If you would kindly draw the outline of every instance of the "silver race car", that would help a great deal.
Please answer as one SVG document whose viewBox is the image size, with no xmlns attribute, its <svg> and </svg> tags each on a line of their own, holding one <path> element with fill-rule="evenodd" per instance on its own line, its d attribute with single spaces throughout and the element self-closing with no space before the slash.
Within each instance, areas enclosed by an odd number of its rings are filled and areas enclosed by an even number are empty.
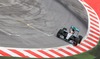
<svg viewBox="0 0 100 59">
<path fill-rule="evenodd" d="M 80 44 L 83 38 L 80 34 L 79 36 L 79 31 L 80 33 L 79 29 L 73 26 L 71 26 L 68 32 L 67 29 L 67 28 L 60 29 L 57 34 L 56 36 L 61 39 L 65 40 L 65 41 L 70 43 L 74 45 L 75 46 L 77 46 L 77 44 Z"/>
</svg>

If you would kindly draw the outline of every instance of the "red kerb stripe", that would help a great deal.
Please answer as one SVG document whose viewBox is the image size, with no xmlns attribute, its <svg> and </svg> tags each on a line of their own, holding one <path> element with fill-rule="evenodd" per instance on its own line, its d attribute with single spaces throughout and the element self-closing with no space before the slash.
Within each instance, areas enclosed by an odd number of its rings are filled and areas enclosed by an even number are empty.
<svg viewBox="0 0 100 59">
<path fill-rule="evenodd" d="M 63 55 L 58 52 L 54 50 L 48 50 L 50 51 L 57 55 L 61 57 L 64 57 L 64 55 Z"/>
<path fill-rule="evenodd" d="M 92 26 L 89 27 L 97 31 L 98 32 L 100 32 L 100 30 Z"/>
<path fill-rule="evenodd" d="M 95 46 L 95 44 L 93 44 L 93 43 L 86 40 L 83 41 L 85 42 L 92 46 Z"/>
<path fill-rule="evenodd" d="M 87 50 L 79 46 L 77 46 L 75 47 L 84 52 Z"/>
<path fill-rule="evenodd" d="M 84 5 L 84 6 L 92 10 L 91 7 L 85 4 Z"/>
<path fill-rule="evenodd" d="M 42 50 L 37 50 L 40 52 L 51 58 L 55 58 L 56 57 L 52 55 L 47 52 L 46 52 Z"/>
<path fill-rule="evenodd" d="M 28 58 L 30 57 L 26 56 L 22 53 L 18 51 L 13 49 L 9 49 L 10 51 L 14 53 L 19 55 L 20 56 L 24 58 Z"/>
<path fill-rule="evenodd" d="M 100 23 L 95 20 L 95 19 L 91 18 L 89 19 L 98 24 Z"/>
<path fill-rule="evenodd" d="M 11 56 L 11 55 L 1 50 L 0 49 L 0 54 L 4 56 Z"/>
<path fill-rule="evenodd" d="M 98 43 L 99 42 L 90 37 L 88 37 L 86 38 L 94 42 Z"/>
<path fill-rule="evenodd" d="M 25 51 L 38 58 L 43 58 L 43 57 L 34 52 L 30 50 L 25 50 Z"/>
<path fill-rule="evenodd" d="M 78 54 L 80 54 L 80 52 L 70 47 L 66 47 L 69 49 L 73 51 Z"/>
<path fill-rule="evenodd" d="M 95 15 L 96 15 L 94 12 L 88 9 L 89 12 Z"/>
<path fill-rule="evenodd" d="M 81 43 L 81 45 L 87 47 L 85 48 L 91 49 L 91 47 L 83 43 Z"/>
<path fill-rule="evenodd" d="M 70 56 L 74 55 L 72 53 L 61 48 L 57 49 Z"/>
<path fill-rule="evenodd" d="M 84 2 L 84 0 L 79 0 L 82 2 Z"/>
<path fill-rule="evenodd" d="M 95 36 L 96 35 L 90 34 L 88 35 L 98 40 L 100 38 Z"/>
<path fill-rule="evenodd" d="M 91 14 L 89 14 L 90 16 L 96 19 L 99 19 L 97 17 Z"/>
<path fill-rule="evenodd" d="M 98 33 L 92 30 L 89 31 L 93 33 L 96 35 L 100 36 L 100 33 Z"/>
<path fill-rule="evenodd" d="M 100 26 L 92 22 L 89 22 L 96 27 L 100 28 L 98 27 Z"/>
</svg>

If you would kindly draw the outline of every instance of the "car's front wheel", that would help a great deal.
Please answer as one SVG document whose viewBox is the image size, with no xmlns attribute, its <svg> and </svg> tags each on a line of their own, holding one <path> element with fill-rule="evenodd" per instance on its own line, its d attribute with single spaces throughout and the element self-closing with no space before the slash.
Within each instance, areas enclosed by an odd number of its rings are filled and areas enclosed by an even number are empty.
<svg viewBox="0 0 100 59">
<path fill-rule="evenodd" d="M 62 31 L 62 30 L 60 29 L 57 34 L 58 35 L 56 35 L 59 39 Z"/>
</svg>

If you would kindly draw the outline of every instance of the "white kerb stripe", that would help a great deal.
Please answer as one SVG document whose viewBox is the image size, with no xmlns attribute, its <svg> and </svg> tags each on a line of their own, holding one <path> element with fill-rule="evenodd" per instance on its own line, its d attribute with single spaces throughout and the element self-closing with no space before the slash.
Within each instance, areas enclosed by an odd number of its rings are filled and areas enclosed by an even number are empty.
<svg viewBox="0 0 100 59">
<path fill-rule="evenodd" d="M 3 52 L 7 53 L 12 56 L 17 57 L 21 57 L 21 56 L 15 53 L 14 53 L 7 49 L 2 49 Z"/>
<path fill-rule="evenodd" d="M 83 51 L 75 47 L 70 47 L 73 48 L 75 50 L 80 52 L 81 54 Z"/>
<path fill-rule="evenodd" d="M 34 52 L 41 56 L 45 58 L 50 58 L 50 57 L 36 50 L 35 52 L 33 49 L 33 53 Z M 32 50 L 31 49 L 31 51 L 32 51 Z M 44 50 L 43 49 L 43 51 L 44 51 Z M 46 52 L 46 51 L 45 50 L 45 52 Z"/>
<path fill-rule="evenodd" d="M 89 8 L 84 5 L 87 11 L 89 10 L 93 10 Z"/>
<path fill-rule="evenodd" d="M 85 7 L 88 12 L 90 12 L 88 10 L 94 11 L 93 10 L 87 7 Z"/>
<path fill-rule="evenodd" d="M 94 10 L 89 10 L 91 9 L 87 10 L 89 12 L 87 13 L 95 14 L 97 17 L 97 15 Z"/>
<path fill-rule="evenodd" d="M 80 47 L 88 51 L 89 49 L 82 45 L 80 45 Z"/>
<path fill-rule="evenodd" d="M 86 40 L 94 44 L 95 45 L 97 45 L 97 43 L 88 39 Z"/>
<path fill-rule="evenodd" d="M 95 34 L 91 32 L 89 33 L 92 34 L 94 36 L 99 38 L 99 35 Z"/>
<path fill-rule="evenodd" d="M 91 30 L 99 34 L 100 34 L 96 29 L 95 31 L 92 27 Z"/>
<path fill-rule="evenodd" d="M 89 44 L 85 42 L 81 42 L 88 46 L 92 48 L 95 46 L 92 46 Z"/>
<path fill-rule="evenodd" d="M 61 56 L 56 55 L 56 54 L 49 51 L 47 51 L 48 53 L 54 56 L 59 57 Z"/>
<path fill-rule="evenodd" d="M 90 22 L 93 23 L 92 25 L 95 24 L 94 26 L 96 27 L 96 26 L 100 26 L 95 22 L 91 20 Z M 95 26 L 95 25 L 97 25 Z M 98 23 L 99 23 L 99 22 Z"/>
<path fill-rule="evenodd" d="M 94 27 L 95 29 L 99 30 L 99 27 L 94 26 L 96 25 L 91 24 L 90 26 Z M 91 27 L 90 28 L 91 30 Z"/>
<path fill-rule="evenodd" d="M 97 39 L 96 39 L 93 37 L 89 35 L 88 37 L 89 37 L 96 41 L 100 41 Z"/>
<path fill-rule="evenodd" d="M 0 56 L 4 56 L 2 55 L 0 54 Z"/>
<path fill-rule="evenodd" d="M 95 26 L 96 25 L 90 24 L 90 26 L 94 27 L 94 28 L 99 30 L 100 28 Z M 90 27 L 90 29 L 91 29 L 91 28 Z"/>
<path fill-rule="evenodd" d="M 99 20 L 91 16 L 88 17 L 95 20 Z M 91 20 L 90 19 L 90 21 L 91 21 Z"/>
<path fill-rule="evenodd" d="M 88 9 L 93 10 L 86 2 L 82 2 L 84 5 L 88 6 L 88 7 L 85 7 L 88 8 Z M 90 8 L 88 8 L 89 6 Z M 91 8 L 91 9 L 90 9 Z"/>
<path fill-rule="evenodd" d="M 88 11 L 88 13 L 98 18 L 97 15 L 93 14 L 93 13 Z"/>
<path fill-rule="evenodd" d="M 26 56 L 27 56 L 31 58 L 36 58 L 36 57 L 27 52 L 23 50 L 18 50 L 20 49 L 16 50 L 22 53 Z"/>
<path fill-rule="evenodd" d="M 69 55 L 59 50 L 57 50 L 59 53 L 65 56 L 69 56 Z"/>
<path fill-rule="evenodd" d="M 99 23 L 99 21 L 96 19 L 92 17 L 90 17 L 90 22 L 91 22 L 99 26 L 96 22 L 98 22 Z M 92 18 L 93 20 L 91 20 Z M 95 21 L 92 21 L 95 20 Z M 97 21 L 95 22 L 95 21 Z"/>
<path fill-rule="evenodd" d="M 75 52 L 70 50 L 66 48 L 61 48 L 64 50 L 69 52 L 73 54 L 78 54 L 76 53 Z"/>
</svg>

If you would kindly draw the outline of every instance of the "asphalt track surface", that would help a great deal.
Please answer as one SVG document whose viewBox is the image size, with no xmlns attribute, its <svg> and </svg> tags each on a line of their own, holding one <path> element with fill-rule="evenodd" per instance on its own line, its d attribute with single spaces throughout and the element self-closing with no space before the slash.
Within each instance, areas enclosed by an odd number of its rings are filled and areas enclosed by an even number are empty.
<svg viewBox="0 0 100 59">
<path fill-rule="evenodd" d="M 27 18 L 21 18 L 12 14 L 12 17 L 8 17 L 7 15 L 8 15 L 7 13 L 3 12 L 1 12 L 5 8 L 0 7 L 0 14 L 3 14 L 1 15 L 0 16 L 0 46 L 3 47 L 7 47 L 24 48 L 46 48 L 57 47 L 62 46 L 70 44 L 56 37 L 56 34 L 58 30 L 64 27 L 68 28 L 69 29 L 71 25 L 73 25 L 79 28 L 80 29 L 80 33 L 78 34 L 82 34 L 80 35 L 85 36 L 87 31 L 87 29 L 83 23 L 70 12 L 59 3 L 54 0 L 43 0 L 40 2 L 44 5 L 40 8 L 43 8 L 43 14 L 40 15 L 36 18 L 33 17 L 29 18 L 25 17 Z M 36 9 L 35 11 L 39 10 L 40 9 Z M 22 15 L 19 11 L 20 14 L 17 15 Z M 8 9 L 5 9 L 5 11 L 7 12 L 6 10 Z M 23 11 L 26 12 L 28 11 Z M 19 12 L 15 13 L 16 14 Z M 33 16 L 35 15 L 30 15 Z M 25 14 L 24 12 L 23 14 Z M 6 18 L 5 16 L 6 14 Z"/>
</svg>

